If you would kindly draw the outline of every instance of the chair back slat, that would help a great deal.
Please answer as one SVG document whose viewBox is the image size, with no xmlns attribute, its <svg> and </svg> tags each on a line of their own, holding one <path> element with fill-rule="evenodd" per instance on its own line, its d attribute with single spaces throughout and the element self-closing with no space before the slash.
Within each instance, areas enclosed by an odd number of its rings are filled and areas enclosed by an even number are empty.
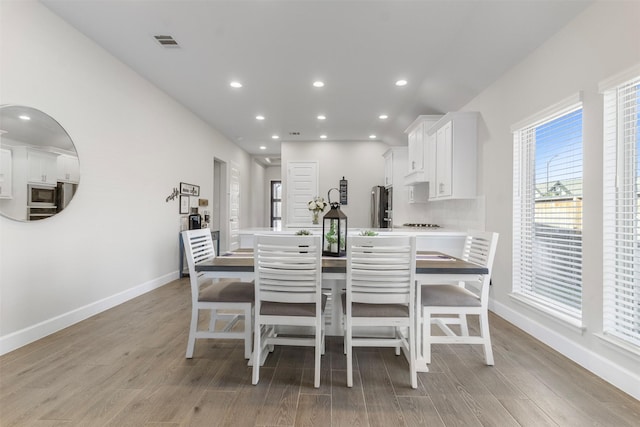
<svg viewBox="0 0 640 427">
<path fill-rule="evenodd" d="M 347 301 L 374 304 L 408 304 L 412 301 L 415 285 L 415 238 L 407 236 L 354 236 L 349 239 L 347 251 Z"/>
<path fill-rule="evenodd" d="M 320 236 L 263 235 L 257 235 L 254 250 L 254 265 L 256 292 L 256 300 L 264 301 L 301 303 L 308 302 L 319 302 L 321 297 L 321 245 Z"/>
</svg>

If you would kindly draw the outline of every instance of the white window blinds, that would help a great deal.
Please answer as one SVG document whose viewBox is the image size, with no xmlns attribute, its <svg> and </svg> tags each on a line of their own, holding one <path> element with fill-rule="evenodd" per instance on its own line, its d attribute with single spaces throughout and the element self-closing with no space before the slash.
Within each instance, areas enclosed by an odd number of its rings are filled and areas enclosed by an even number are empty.
<svg viewBox="0 0 640 427">
<path fill-rule="evenodd" d="M 603 171 L 604 255 L 604 283 L 603 332 L 640 347 L 640 164 L 639 133 L 640 135 L 640 74 L 635 77 L 604 91 L 604 160 Z"/>
<path fill-rule="evenodd" d="M 513 292 L 523 296 L 537 305 L 577 320 L 581 320 L 582 297 L 582 104 L 574 101 L 569 105 L 564 105 L 519 125 L 514 131 L 514 196 L 513 217 L 514 239 Z"/>
</svg>

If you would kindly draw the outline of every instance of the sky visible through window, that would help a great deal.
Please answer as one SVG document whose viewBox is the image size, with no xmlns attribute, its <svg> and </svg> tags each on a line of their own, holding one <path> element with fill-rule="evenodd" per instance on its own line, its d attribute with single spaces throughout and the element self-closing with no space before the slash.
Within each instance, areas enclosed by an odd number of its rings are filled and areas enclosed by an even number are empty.
<svg viewBox="0 0 640 427">
<path fill-rule="evenodd" d="M 535 175 L 536 199 L 563 196 L 582 197 L 582 108 L 536 127 L 535 153 Z"/>
</svg>

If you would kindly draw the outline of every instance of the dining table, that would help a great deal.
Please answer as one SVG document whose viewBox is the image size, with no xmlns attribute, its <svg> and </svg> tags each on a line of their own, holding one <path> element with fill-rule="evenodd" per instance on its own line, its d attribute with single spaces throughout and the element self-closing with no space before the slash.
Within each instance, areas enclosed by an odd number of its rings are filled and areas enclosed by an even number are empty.
<svg viewBox="0 0 640 427">
<path fill-rule="evenodd" d="M 488 274 L 488 269 L 484 266 L 442 253 L 431 251 L 418 251 L 416 255 L 416 308 L 415 319 L 416 365 L 418 372 L 428 372 L 428 367 L 425 359 L 422 354 L 421 286 L 442 283 L 461 282 L 469 279 L 471 275 L 481 275 Z M 235 278 L 245 281 L 253 281 L 254 263 L 253 251 L 249 249 L 242 249 L 216 257 L 209 261 L 196 265 L 195 270 L 213 278 Z M 339 293 L 344 291 L 346 274 L 347 257 L 322 256 L 322 271 L 323 285 L 330 293 L 329 297 L 330 301 L 339 301 Z M 332 311 L 331 317 L 334 324 L 332 330 L 334 335 L 341 335 L 342 328 L 338 326 L 342 322 L 341 309 Z M 331 285 L 325 286 L 325 280 Z M 333 335 L 328 330 L 327 335 Z"/>
</svg>

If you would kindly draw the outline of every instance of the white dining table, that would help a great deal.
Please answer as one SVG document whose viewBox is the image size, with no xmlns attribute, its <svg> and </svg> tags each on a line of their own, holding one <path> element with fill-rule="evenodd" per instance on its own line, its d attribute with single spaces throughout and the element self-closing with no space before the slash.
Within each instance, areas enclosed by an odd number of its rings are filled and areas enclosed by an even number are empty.
<svg viewBox="0 0 640 427">
<path fill-rule="evenodd" d="M 416 323 L 415 327 L 416 335 L 416 365 L 418 372 L 428 372 L 428 366 L 422 354 L 421 286 L 440 283 L 458 282 L 468 280 L 470 275 L 480 275 L 488 273 L 488 269 L 483 266 L 441 253 L 428 251 L 419 251 L 416 256 Z M 254 274 L 254 259 L 252 250 L 242 250 L 216 257 L 209 262 L 196 265 L 196 271 L 203 272 L 209 277 L 218 278 L 237 278 L 244 281 L 252 281 Z M 346 276 L 346 257 L 326 257 L 322 258 L 322 273 L 323 279 L 337 281 L 344 280 Z M 333 289 L 336 294 L 343 289 Z"/>
</svg>

